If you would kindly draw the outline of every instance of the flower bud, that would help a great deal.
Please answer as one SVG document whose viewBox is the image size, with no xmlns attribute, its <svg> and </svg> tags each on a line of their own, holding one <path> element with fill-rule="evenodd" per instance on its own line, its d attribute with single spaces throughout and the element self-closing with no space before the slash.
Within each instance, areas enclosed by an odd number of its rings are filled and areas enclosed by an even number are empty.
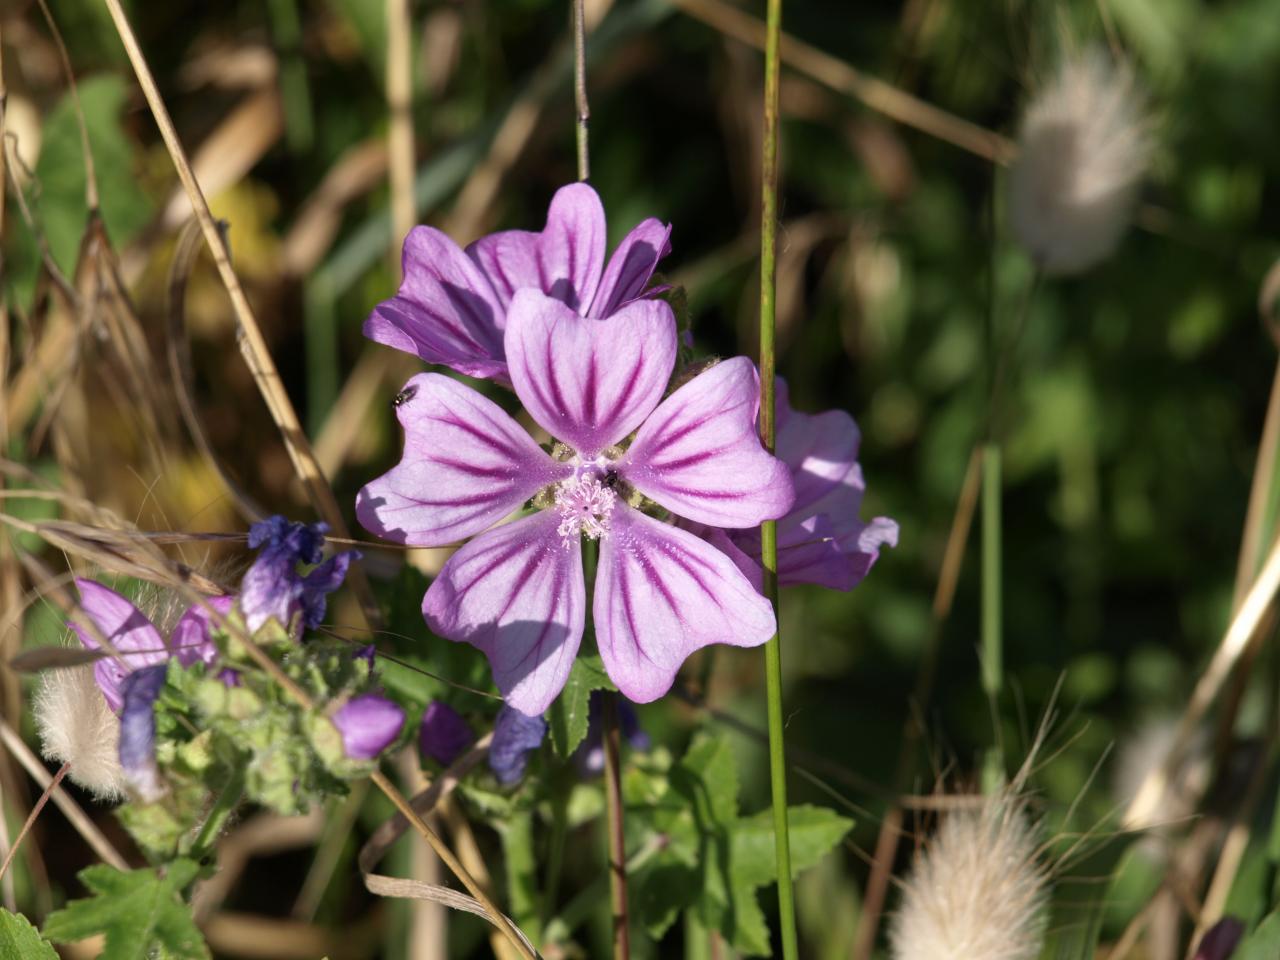
<svg viewBox="0 0 1280 960">
<path fill-rule="evenodd" d="M 441 701 L 432 701 L 426 707 L 421 722 L 419 740 L 422 754 L 446 766 L 454 762 L 475 739 L 475 735 L 465 719 L 447 704 Z"/>
<path fill-rule="evenodd" d="M 1244 934 L 1244 923 L 1233 917 L 1224 917 L 1206 932 L 1195 953 L 1194 960 L 1230 960 Z"/>
<path fill-rule="evenodd" d="M 163 796 L 164 789 L 155 760 L 156 723 L 154 705 L 165 682 L 168 664 L 157 664 L 136 670 L 126 676 L 121 686 L 123 701 L 120 718 L 119 760 L 128 784 L 144 802 L 151 802 Z"/>
<path fill-rule="evenodd" d="M 489 753 L 489 766 L 502 786 L 512 786 L 524 776 L 529 754 L 540 746 L 546 734 L 547 725 L 541 716 L 528 716 L 508 706 L 504 706 L 497 717 Z"/>
<path fill-rule="evenodd" d="M 404 725 L 405 715 L 403 708 L 380 694 L 369 693 L 353 698 L 337 711 L 330 719 L 341 735 L 346 756 L 353 760 L 372 760 L 397 739 Z"/>
</svg>

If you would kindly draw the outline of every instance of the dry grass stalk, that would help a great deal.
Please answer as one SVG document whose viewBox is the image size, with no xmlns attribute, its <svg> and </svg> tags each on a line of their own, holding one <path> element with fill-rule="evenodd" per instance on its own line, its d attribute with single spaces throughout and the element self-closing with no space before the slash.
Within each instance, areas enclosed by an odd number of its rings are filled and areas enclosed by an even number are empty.
<svg viewBox="0 0 1280 960">
<path fill-rule="evenodd" d="M 416 222 L 416 207 L 414 193 L 415 155 L 412 105 L 412 46 L 413 30 L 408 0 L 386 0 L 386 16 L 388 45 L 386 64 L 386 96 L 390 117 L 388 133 L 388 147 L 391 199 L 391 224 L 392 234 L 390 247 L 396 277 L 400 276 L 399 248 Z"/>
<path fill-rule="evenodd" d="M 179 176 L 190 199 L 221 278 L 230 298 L 237 319 L 242 353 L 274 420 L 281 431 L 287 451 L 315 509 L 337 535 L 348 536 L 346 524 L 281 381 L 255 316 L 232 265 L 226 241 L 212 217 L 202 189 L 195 178 L 183 147 L 128 19 L 118 0 L 104 0 Z M 358 563 L 352 565 L 348 578 L 361 600 L 366 618 L 373 626 L 381 619 L 367 579 Z"/>
</svg>

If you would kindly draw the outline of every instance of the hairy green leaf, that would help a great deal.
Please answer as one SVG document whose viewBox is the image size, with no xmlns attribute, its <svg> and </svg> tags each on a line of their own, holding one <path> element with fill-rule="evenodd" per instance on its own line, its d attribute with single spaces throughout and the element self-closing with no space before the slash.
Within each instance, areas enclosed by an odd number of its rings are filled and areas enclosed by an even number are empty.
<svg viewBox="0 0 1280 960">
<path fill-rule="evenodd" d="M 0 909 L 0 960 L 57 960 L 57 954 L 51 945 L 41 937 L 37 931 L 24 916 Z"/>
<path fill-rule="evenodd" d="M 105 934 L 105 948 L 99 960 L 148 960 L 156 951 L 173 960 L 207 960 L 209 952 L 181 892 L 198 874 L 200 867 L 191 860 L 177 859 L 164 868 L 135 870 L 124 872 L 100 864 L 81 871 L 79 878 L 95 896 L 74 901 L 48 917 L 44 926 L 44 935 L 55 942 L 72 942 L 99 934 Z"/>
</svg>

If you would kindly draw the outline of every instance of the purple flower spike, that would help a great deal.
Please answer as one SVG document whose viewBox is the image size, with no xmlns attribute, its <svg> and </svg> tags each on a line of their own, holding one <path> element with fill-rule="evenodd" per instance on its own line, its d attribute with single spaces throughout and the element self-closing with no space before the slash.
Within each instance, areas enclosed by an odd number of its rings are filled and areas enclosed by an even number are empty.
<svg viewBox="0 0 1280 960">
<path fill-rule="evenodd" d="M 351 560 L 359 557 L 357 551 L 345 551 L 320 564 L 327 524 L 308 524 L 295 523 L 277 515 L 252 525 L 249 535 L 249 547 L 261 551 L 241 583 L 240 607 L 250 633 L 255 632 L 270 619 L 274 618 L 283 626 L 288 627 L 296 614 L 301 614 L 303 626 L 314 628 L 324 619 L 327 595 L 341 585 Z M 296 570 L 298 563 L 319 565 L 305 576 L 300 576 Z"/>
<path fill-rule="evenodd" d="M 432 701 L 427 705 L 422 718 L 420 729 L 420 745 L 422 753 L 445 766 L 452 764 L 475 739 L 474 733 L 463 717 L 447 704 L 441 701 Z"/>
<path fill-rule="evenodd" d="M 137 669 L 124 678 L 121 688 L 123 702 L 120 718 L 120 732 L 118 748 L 119 761 L 130 786 L 146 803 L 157 799 L 163 792 L 155 759 L 155 745 L 156 727 L 154 704 L 165 682 L 167 667 L 162 663 Z"/>
<path fill-rule="evenodd" d="M 502 786 L 511 786 L 523 778 L 527 766 L 529 754 L 540 747 L 547 732 L 547 725 L 541 716 L 529 716 L 505 704 L 496 720 L 489 753 L 489 766 Z"/>
<path fill-rule="evenodd" d="M 658 301 L 634 300 L 605 321 L 585 320 L 560 301 L 526 288 L 512 299 L 504 340 L 514 389 L 532 418 L 560 442 L 555 459 L 536 445 L 506 412 L 476 392 L 444 376 L 423 373 L 410 380 L 396 408 L 407 437 L 402 463 L 360 491 L 356 512 L 363 526 L 383 538 L 420 546 L 439 546 L 482 532 L 449 559 L 423 599 L 424 617 L 435 634 L 474 645 L 488 656 L 498 687 L 511 707 L 530 716 L 542 714 L 565 685 L 582 637 L 587 602 L 581 559 L 582 535 L 600 541 L 593 611 L 599 649 L 609 676 L 627 698 L 645 703 L 665 694 L 686 657 L 708 643 L 759 646 L 775 632 L 774 610 L 727 556 L 698 537 L 654 518 L 632 506 L 644 497 L 685 520 L 718 527 L 745 528 L 786 514 L 795 498 L 790 472 L 763 449 L 757 435 L 758 377 L 747 358 L 726 359 L 664 398 L 676 356 L 676 323 L 669 305 Z M 541 512 L 481 533 L 541 491 Z"/>
<path fill-rule="evenodd" d="M 1195 953 L 1194 960 L 1228 960 L 1234 953 L 1245 932 L 1245 926 L 1239 919 L 1232 917 L 1224 917 L 1206 932 Z"/>
<path fill-rule="evenodd" d="M 95 679 L 111 709 L 119 714 L 124 701 L 122 686 L 127 676 L 143 667 L 166 663 L 171 656 L 177 656 L 184 667 L 199 661 L 211 663 L 217 658 L 217 650 L 210 637 L 211 618 L 208 610 L 199 605 L 191 606 L 179 620 L 167 643 L 149 619 L 128 600 L 115 591 L 93 580 L 77 579 L 82 611 L 120 656 L 106 655 L 95 663 Z M 69 625 L 88 650 L 100 650 L 100 645 L 94 634 L 72 621 Z M 233 597 L 212 597 L 205 602 L 221 615 L 227 613 L 234 602 Z"/>
<path fill-rule="evenodd" d="M 404 724 L 405 714 L 402 708 L 382 695 L 370 693 L 353 698 L 337 711 L 331 719 L 341 735 L 347 757 L 354 760 L 373 760 L 399 736 Z"/>
<path fill-rule="evenodd" d="M 778 522 L 778 567 L 780 584 L 812 583 L 846 592 L 862 581 L 878 558 L 881 547 L 897 545 L 899 524 L 885 516 L 863 521 L 859 516 L 866 484 L 857 457 L 861 434 L 852 417 L 838 409 L 811 416 L 791 409 L 785 381 L 777 379 L 777 454 L 789 469 L 796 493 L 795 505 Z M 759 589 L 763 582 L 759 561 L 761 546 L 759 530 L 721 530 L 689 525 L 730 556 Z"/>
<path fill-rule="evenodd" d="M 578 315 L 605 319 L 644 294 L 659 260 L 670 252 L 670 227 L 650 217 L 632 229 L 605 265 L 606 222 L 599 195 L 585 182 L 562 187 L 553 197 L 543 232 L 507 231 L 483 237 L 463 251 L 439 229 L 416 226 L 405 240 L 402 261 L 404 279 L 396 297 L 378 304 L 363 327 L 366 337 L 471 376 L 511 383 L 504 343 L 508 312 L 517 292 L 528 287 L 556 299 Z"/>
</svg>

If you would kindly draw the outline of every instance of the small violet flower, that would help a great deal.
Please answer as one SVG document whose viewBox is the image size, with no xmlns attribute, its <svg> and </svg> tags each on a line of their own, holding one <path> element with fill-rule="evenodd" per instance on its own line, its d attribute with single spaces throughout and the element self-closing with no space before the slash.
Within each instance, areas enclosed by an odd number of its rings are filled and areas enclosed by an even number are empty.
<svg viewBox="0 0 1280 960">
<path fill-rule="evenodd" d="M 584 318 L 606 318 L 644 294 L 658 261 L 669 252 L 670 227 L 651 217 L 636 225 L 605 263 L 606 225 L 604 209 L 596 192 L 584 182 L 562 187 L 551 201 L 545 228 L 539 233 L 515 230 L 487 235 L 462 250 L 443 232 L 427 226 L 416 226 L 405 239 L 402 262 L 404 279 L 396 296 L 376 306 L 363 328 L 366 337 L 467 375 L 511 384 L 504 335 L 509 310 L 519 289 L 537 289 Z"/>
<path fill-rule="evenodd" d="M 811 583 L 846 592 L 862 581 L 878 558 L 881 547 L 898 545 L 898 523 L 884 516 L 865 521 L 859 518 L 866 483 L 857 456 L 861 438 L 857 424 L 846 411 L 832 410 L 813 415 L 797 412 L 790 407 L 786 383 L 779 377 L 776 388 L 777 455 L 788 467 L 797 497 L 791 509 L 778 522 L 778 572 L 780 585 Z M 756 529 L 712 529 L 706 526 L 688 525 L 730 556 L 759 589 L 762 585 L 760 530 Z"/>
<path fill-rule="evenodd" d="M 505 704 L 497 716 L 489 752 L 489 766 L 502 786 L 512 786 L 524 776 L 528 761 L 528 755 L 540 747 L 547 733 L 547 724 L 541 716 L 527 715 Z"/>
<path fill-rule="evenodd" d="M 303 627 L 315 628 L 322 621 L 326 606 L 326 596 L 340 586 L 351 561 L 360 555 L 355 551 L 344 551 L 321 563 L 324 535 L 329 527 L 322 523 L 308 524 L 295 523 L 277 515 L 251 525 L 248 542 L 250 549 L 260 549 L 260 553 L 242 579 L 239 605 L 250 633 L 254 633 L 272 617 L 288 629 L 295 615 L 301 614 Z M 319 565 L 304 576 L 297 573 L 298 563 Z"/>
<path fill-rule="evenodd" d="M 445 766 L 452 764 L 476 738 L 469 724 L 456 710 L 442 701 L 431 701 L 424 710 L 419 733 L 419 741 L 422 754 Z"/>
<path fill-rule="evenodd" d="M 654 504 L 685 520 L 721 528 L 747 528 L 788 513 L 795 498 L 790 471 L 762 448 L 757 434 L 758 376 L 748 358 L 726 359 L 664 397 L 676 360 L 677 336 L 673 310 L 661 300 L 632 300 L 604 320 L 585 317 L 540 290 L 521 289 L 510 302 L 503 341 L 510 379 L 527 412 L 558 441 L 549 455 L 498 405 L 454 379 L 436 374 L 415 375 L 395 401 L 406 438 L 401 464 L 360 491 L 355 509 L 362 524 L 380 537 L 417 546 L 441 546 L 481 533 L 449 559 L 424 596 L 423 615 L 434 633 L 482 649 L 508 704 L 527 715 L 541 715 L 564 687 L 583 635 L 586 603 L 581 536 L 600 541 L 592 616 L 606 672 L 623 694 L 637 702 L 650 702 L 668 691 L 681 664 L 694 651 L 713 642 L 752 647 L 764 643 L 776 629 L 772 607 L 727 556 L 692 533 L 656 519 L 638 507 Z M 532 498 L 539 511 L 483 533 Z"/>
<path fill-rule="evenodd" d="M 130 674 L 144 667 L 164 664 L 175 655 L 184 667 L 200 661 L 210 664 L 217 658 L 218 652 L 210 637 L 210 611 L 203 606 L 194 604 L 180 617 L 167 643 L 154 624 L 128 600 L 115 591 L 92 580 L 76 579 L 81 597 L 81 610 L 110 644 L 119 658 L 109 653 L 94 664 L 95 679 L 111 709 L 119 714 L 124 703 L 123 684 Z M 69 625 L 87 649 L 98 650 L 101 646 L 93 633 L 72 621 Z M 231 596 L 209 597 L 205 603 L 220 615 L 229 613 L 234 602 Z"/>
<path fill-rule="evenodd" d="M 167 664 L 160 663 L 139 668 L 126 676 L 121 685 L 122 703 L 118 749 L 119 762 L 129 785 L 145 802 L 151 802 L 159 798 L 164 792 L 155 759 L 156 723 L 154 705 L 166 680 Z"/>
<path fill-rule="evenodd" d="M 590 694 L 588 729 L 586 737 L 574 753 L 574 760 L 582 777 L 600 776 L 604 769 L 604 738 L 602 713 L 603 697 L 610 695 L 603 691 L 595 691 Z M 640 726 L 638 716 L 633 706 L 623 698 L 615 698 L 619 730 L 622 737 L 633 750 L 646 751 L 651 747 L 650 737 Z"/>
<path fill-rule="evenodd" d="M 353 760 L 372 760 L 385 750 L 399 735 L 404 726 L 405 712 L 399 705 L 379 694 L 369 693 L 352 698 L 333 714 L 331 721 L 342 736 L 346 756 Z"/>
</svg>

